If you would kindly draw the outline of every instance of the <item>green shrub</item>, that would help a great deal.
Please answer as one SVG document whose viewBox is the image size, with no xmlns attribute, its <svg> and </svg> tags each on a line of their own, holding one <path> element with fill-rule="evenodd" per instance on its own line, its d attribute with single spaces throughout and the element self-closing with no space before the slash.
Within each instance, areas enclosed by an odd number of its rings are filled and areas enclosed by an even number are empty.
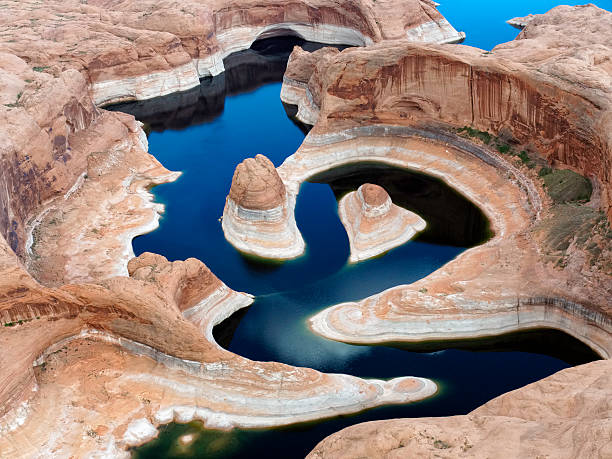
<svg viewBox="0 0 612 459">
<path fill-rule="evenodd" d="M 510 152 L 510 145 L 506 144 L 497 144 L 497 150 L 502 154 L 506 154 Z"/>
<path fill-rule="evenodd" d="M 491 141 L 493 137 L 490 133 L 472 128 L 468 126 L 464 126 L 463 128 L 458 129 L 458 133 L 464 133 L 471 137 L 480 139 L 484 143 L 488 145 Z"/>
<path fill-rule="evenodd" d="M 552 169 L 548 167 L 542 167 L 539 171 L 538 173 L 539 177 L 543 177 L 547 175 L 552 173 Z"/>
</svg>

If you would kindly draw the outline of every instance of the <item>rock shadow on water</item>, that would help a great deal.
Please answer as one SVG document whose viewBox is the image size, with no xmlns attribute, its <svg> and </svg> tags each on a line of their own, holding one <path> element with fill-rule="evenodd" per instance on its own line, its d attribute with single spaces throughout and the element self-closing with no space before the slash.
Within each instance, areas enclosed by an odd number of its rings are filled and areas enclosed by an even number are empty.
<svg viewBox="0 0 612 459">
<path fill-rule="evenodd" d="M 449 349 L 467 350 L 473 352 L 516 352 L 531 353 L 549 356 L 560 360 L 571 366 L 579 365 L 602 359 L 595 351 L 581 341 L 560 330 L 549 328 L 539 328 L 528 330 L 524 330 L 488 337 L 468 339 L 457 339 L 419 342 L 412 343 L 402 342 L 385 343 L 385 346 L 394 347 L 408 352 L 427 353 L 443 352 Z"/>
<path fill-rule="evenodd" d="M 178 130 L 213 121 L 224 112 L 226 97 L 250 92 L 266 84 L 282 81 L 289 56 L 294 46 L 300 46 L 309 52 L 329 45 L 306 41 L 296 36 L 287 36 L 256 40 L 250 49 L 233 53 L 224 60 L 225 71 L 218 76 L 201 78 L 199 86 L 192 89 L 142 101 L 129 102 L 112 105 L 105 109 L 113 111 L 119 111 L 131 114 L 145 125 L 148 131 L 161 132 L 168 129 Z M 334 46 L 340 50 L 348 46 Z"/>
<path fill-rule="evenodd" d="M 462 247 L 471 247 L 482 244 L 493 236 L 489 221 L 482 211 L 472 202 L 441 180 L 425 174 L 410 170 L 374 162 L 362 162 L 338 167 L 310 177 L 309 182 L 328 183 L 338 200 L 364 183 L 372 183 L 383 187 L 390 195 L 393 203 L 419 215 L 427 222 L 427 228 L 416 236 L 413 240 L 423 242 Z"/>
</svg>

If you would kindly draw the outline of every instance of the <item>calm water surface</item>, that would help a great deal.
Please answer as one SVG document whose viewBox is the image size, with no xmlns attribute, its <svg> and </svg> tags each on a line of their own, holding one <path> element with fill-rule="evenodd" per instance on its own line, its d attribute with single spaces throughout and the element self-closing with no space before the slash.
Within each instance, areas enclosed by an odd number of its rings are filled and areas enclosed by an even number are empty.
<svg viewBox="0 0 612 459">
<path fill-rule="evenodd" d="M 410 346 L 355 346 L 326 340 L 311 333 L 306 326 L 306 319 L 325 307 L 341 302 L 360 299 L 395 285 L 413 282 L 436 270 L 468 248 L 487 239 L 487 221 L 473 205 L 440 182 L 415 173 L 371 164 L 331 172 L 302 185 L 296 208 L 296 220 L 307 244 L 307 252 L 301 259 L 283 263 L 265 263 L 240 254 L 224 239 L 219 220 L 235 166 L 245 158 L 264 153 L 278 166 L 299 147 L 305 135 L 288 117 L 278 95 L 289 45 L 276 41 L 257 44 L 258 52 L 249 51 L 230 58 L 225 75 L 204 81 L 199 88 L 174 96 L 115 107 L 134 114 L 149 126 L 149 149 L 167 168 L 184 172 L 177 182 L 154 188 L 157 200 L 167 205 L 158 230 L 133 240 L 136 254 L 151 250 L 173 260 L 194 257 L 201 259 L 230 287 L 256 295 L 255 303 L 214 329 L 217 341 L 229 350 L 256 360 L 272 360 L 329 372 L 340 372 L 365 377 L 386 378 L 414 375 L 435 379 L 441 390 L 435 397 L 418 403 L 373 409 L 360 414 L 278 429 L 218 431 L 203 429 L 198 422 L 163 426 L 159 438 L 132 452 L 137 458 L 185 457 L 304 457 L 323 437 L 354 423 L 377 419 L 464 414 L 496 396 L 542 378 L 564 368 L 597 358 L 582 344 L 564 334 L 552 330 L 518 333 L 494 339 Z M 348 266 L 349 244 L 337 214 L 337 198 L 367 181 L 384 185 L 396 203 L 422 214 L 430 226 L 420 237 L 378 258 Z M 492 6 L 479 1 L 445 1 L 440 8 L 453 25 L 469 34 L 465 44 L 491 49 L 497 43 L 513 39 L 518 32 L 503 22 L 511 17 L 545 11 L 557 4 L 551 1 L 517 2 Z M 181 446 L 177 438 L 191 432 L 198 439 L 188 447 Z"/>
</svg>

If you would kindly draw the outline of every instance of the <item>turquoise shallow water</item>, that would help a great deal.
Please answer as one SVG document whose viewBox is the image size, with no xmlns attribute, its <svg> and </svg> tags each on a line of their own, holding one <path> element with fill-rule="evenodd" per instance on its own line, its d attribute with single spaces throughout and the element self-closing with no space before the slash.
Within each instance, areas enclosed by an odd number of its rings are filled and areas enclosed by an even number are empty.
<svg viewBox="0 0 612 459">
<path fill-rule="evenodd" d="M 176 183 L 155 187 L 156 199 L 167 206 L 159 229 L 134 241 L 135 252 L 154 251 L 172 259 L 199 258 L 232 288 L 257 295 L 252 307 L 240 312 L 214 330 L 218 342 L 232 351 L 255 360 L 269 360 L 366 377 L 387 378 L 409 374 L 433 378 L 442 389 L 435 397 L 418 403 L 373 409 L 360 414 L 279 429 L 221 432 L 202 429 L 198 423 L 164 426 L 158 439 L 134 451 L 134 457 L 302 457 L 327 435 L 354 423 L 376 419 L 464 414 L 500 394 L 542 378 L 568 366 L 597 358 L 586 347 L 560 332 L 540 331 L 510 335 L 494 340 L 432 344 L 427 347 L 385 346 L 355 346 L 329 341 L 313 335 L 306 327 L 306 319 L 326 306 L 365 297 L 392 286 L 417 281 L 485 238 L 486 222 L 476 208 L 441 183 L 400 170 L 370 166 L 340 171 L 333 177 L 319 177 L 319 183 L 304 183 L 298 199 L 295 216 L 309 248 L 303 258 L 287 263 L 263 263 L 240 254 L 224 240 L 219 221 L 235 165 L 245 158 L 262 152 L 278 165 L 298 148 L 304 133 L 291 121 L 279 99 L 280 85 L 286 57 L 282 43 L 269 42 L 247 67 L 239 57 L 227 73 L 216 79 L 203 81 L 202 86 L 186 94 L 119 107 L 150 124 L 149 149 L 168 169 L 184 171 Z M 376 259 L 355 265 L 347 265 L 348 241 L 337 216 L 336 199 L 365 181 L 379 183 L 389 190 L 395 202 L 422 214 L 431 225 L 424 235 Z M 503 23 L 508 18 L 547 10 L 554 2 L 521 2 L 492 6 L 483 2 L 447 1 L 439 8 L 458 29 L 468 32 L 467 44 L 490 50 L 497 43 L 513 39 L 519 31 Z M 178 436 L 192 432 L 199 439 L 188 448 L 180 447 Z"/>
</svg>

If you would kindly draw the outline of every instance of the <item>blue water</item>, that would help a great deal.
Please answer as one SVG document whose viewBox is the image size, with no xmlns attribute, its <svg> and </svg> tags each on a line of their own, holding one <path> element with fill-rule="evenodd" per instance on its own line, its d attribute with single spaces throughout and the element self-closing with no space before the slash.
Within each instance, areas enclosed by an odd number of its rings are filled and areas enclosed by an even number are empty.
<svg viewBox="0 0 612 459">
<path fill-rule="evenodd" d="M 506 21 L 515 17 L 521 17 L 530 14 L 539 14 L 544 13 L 559 5 L 582 5 L 590 2 L 580 1 L 536 0 L 529 1 L 525 0 L 516 1 L 462 0 L 441 0 L 438 9 L 457 30 L 466 32 L 467 36 L 463 44 L 489 50 L 499 44 L 513 40 L 518 35 L 519 30 L 508 25 Z M 591 3 L 612 12 L 612 0 L 602 0 Z"/>
<path fill-rule="evenodd" d="M 257 69 L 238 66 L 219 80 L 204 81 L 201 88 L 184 96 L 121 107 L 150 124 L 149 149 L 167 168 L 184 172 L 177 182 L 154 188 L 157 200 L 167 205 L 158 230 L 133 240 L 136 254 L 151 250 L 172 260 L 195 257 L 205 262 L 230 287 L 256 295 L 256 302 L 215 329 L 216 340 L 231 351 L 255 360 L 268 360 L 365 377 L 387 378 L 408 375 L 426 376 L 437 381 L 441 391 L 434 397 L 418 403 L 373 409 L 357 415 L 277 429 L 222 432 L 203 429 L 199 423 L 171 424 L 163 428 L 158 439 L 134 451 L 134 457 L 302 457 L 326 436 L 346 426 L 363 421 L 399 417 L 444 416 L 467 413 L 496 396 L 542 378 L 564 368 L 597 358 L 586 347 L 558 331 L 541 331 L 509 335 L 498 339 L 411 346 L 355 346 L 322 339 L 308 331 L 306 320 L 321 309 L 340 302 L 360 299 L 395 285 L 413 282 L 437 269 L 480 240 L 485 229 L 482 217 L 466 203 L 455 201 L 444 186 L 400 171 L 381 170 L 371 167 L 303 185 L 296 206 L 296 220 L 307 244 L 307 253 L 298 260 L 282 263 L 265 263 L 240 254 L 224 239 L 219 220 L 237 163 L 262 152 L 277 166 L 298 148 L 304 135 L 287 115 L 279 99 L 282 62 L 264 60 Z M 347 265 L 348 240 L 337 216 L 337 198 L 365 180 L 383 184 L 401 205 L 429 215 L 434 227 L 429 233 L 380 257 L 357 265 Z M 440 8 L 452 24 L 468 33 L 466 44 L 486 49 L 513 38 L 519 32 L 504 23 L 507 18 L 548 10 L 555 2 L 515 2 L 495 5 L 478 1 L 445 1 Z M 439 219 L 434 210 L 448 201 L 456 213 L 456 221 Z M 181 447 L 176 439 L 187 432 L 199 438 L 188 448 Z M 459 237 L 451 237 L 452 228 L 461 228 Z M 252 74 L 266 82 L 261 87 Z"/>
</svg>

